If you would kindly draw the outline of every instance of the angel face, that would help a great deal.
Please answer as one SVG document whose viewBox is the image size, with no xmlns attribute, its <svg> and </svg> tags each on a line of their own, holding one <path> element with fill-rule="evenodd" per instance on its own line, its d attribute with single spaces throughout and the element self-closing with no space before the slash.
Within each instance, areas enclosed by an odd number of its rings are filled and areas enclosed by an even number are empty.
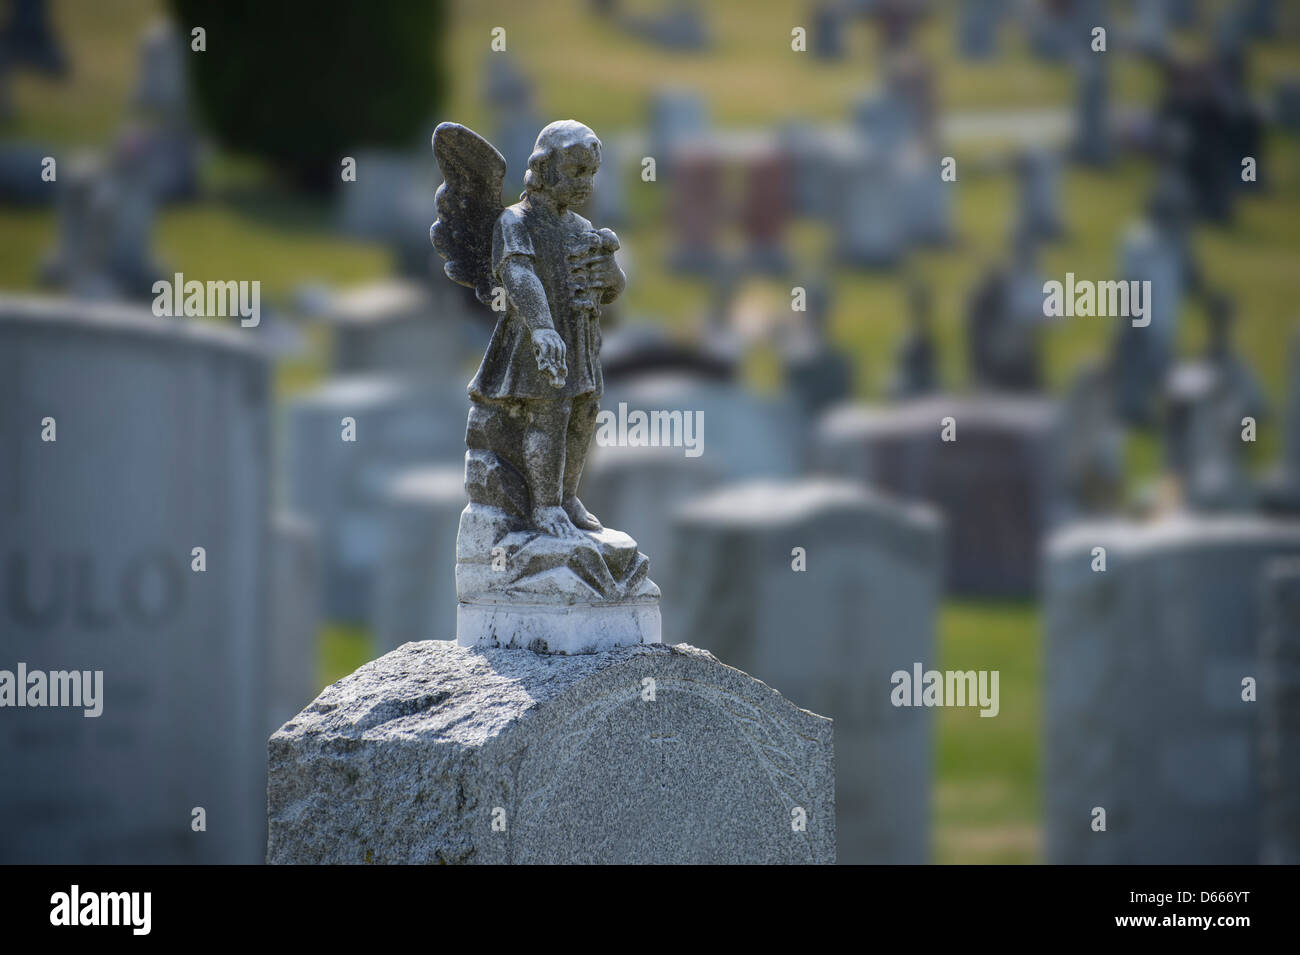
<svg viewBox="0 0 1300 955">
<path fill-rule="evenodd" d="M 583 144 L 576 144 L 557 151 L 550 161 L 551 166 L 547 190 L 558 205 L 564 207 L 582 204 L 591 194 L 594 187 L 594 177 L 600 163 L 599 151 Z"/>
</svg>

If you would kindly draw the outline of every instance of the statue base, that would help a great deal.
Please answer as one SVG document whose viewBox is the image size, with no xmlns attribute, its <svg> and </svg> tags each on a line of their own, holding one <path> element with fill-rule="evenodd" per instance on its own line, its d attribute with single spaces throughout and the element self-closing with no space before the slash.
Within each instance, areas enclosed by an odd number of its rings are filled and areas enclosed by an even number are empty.
<svg viewBox="0 0 1300 955">
<path fill-rule="evenodd" d="M 457 644 L 464 647 L 525 648 L 536 652 L 558 654 L 583 654 L 601 652 L 619 646 L 661 643 L 660 609 L 657 602 L 554 605 L 526 605 L 515 603 L 459 603 L 457 609 Z"/>
</svg>

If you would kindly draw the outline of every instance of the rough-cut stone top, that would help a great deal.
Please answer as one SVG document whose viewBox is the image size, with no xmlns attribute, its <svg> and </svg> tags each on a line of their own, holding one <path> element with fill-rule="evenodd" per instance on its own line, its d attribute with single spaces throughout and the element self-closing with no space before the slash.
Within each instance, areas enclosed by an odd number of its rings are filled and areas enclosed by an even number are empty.
<svg viewBox="0 0 1300 955">
<path fill-rule="evenodd" d="M 1045 553 L 1052 558 L 1062 558 L 1074 553 L 1088 554 L 1093 547 L 1101 545 L 1115 551 L 1138 554 L 1194 545 L 1201 547 L 1224 547 L 1253 544 L 1300 544 L 1300 520 L 1283 520 L 1270 516 L 1244 514 L 1222 515 L 1179 512 L 1157 520 L 1143 523 L 1118 520 L 1087 521 L 1068 525 L 1053 534 L 1046 542 Z"/>
<path fill-rule="evenodd" d="M 829 410 L 818 426 L 818 435 L 824 439 L 845 439 L 868 435 L 901 433 L 930 428 L 938 438 L 940 421 L 950 415 L 958 419 L 959 436 L 962 426 L 1048 430 L 1055 422 L 1059 407 L 1054 400 L 1042 397 L 991 393 L 953 394 L 932 395 L 894 404 L 872 405 L 849 403 L 839 405 Z"/>
<path fill-rule="evenodd" d="M 683 656 L 716 663 L 712 653 L 688 646 L 642 645 L 620 647 L 597 654 L 558 656 L 517 649 L 464 648 L 451 641 L 410 642 L 369 663 L 324 690 L 314 702 L 272 736 L 271 742 L 313 736 L 328 739 L 390 739 L 401 737 L 479 747 L 540 705 L 555 699 L 590 676 L 643 655 Z"/>
</svg>

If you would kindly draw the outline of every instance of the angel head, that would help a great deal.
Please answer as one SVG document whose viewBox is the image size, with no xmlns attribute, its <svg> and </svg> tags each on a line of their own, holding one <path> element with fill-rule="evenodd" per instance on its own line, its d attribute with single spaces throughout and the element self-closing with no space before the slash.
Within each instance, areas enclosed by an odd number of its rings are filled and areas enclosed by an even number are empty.
<svg viewBox="0 0 1300 955">
<path fill-rule="evenodd" d="M 601 161 L 601 143 L 591 129 L 573 120 L 562 120 L 550 124 L 541 131 L 528 161 L 528 168 L 524 178 L 525 194 L 542 192 L 562 207 L 581 204 L 589 197 L 593 189 L 594 177 Z"/>
</svg>

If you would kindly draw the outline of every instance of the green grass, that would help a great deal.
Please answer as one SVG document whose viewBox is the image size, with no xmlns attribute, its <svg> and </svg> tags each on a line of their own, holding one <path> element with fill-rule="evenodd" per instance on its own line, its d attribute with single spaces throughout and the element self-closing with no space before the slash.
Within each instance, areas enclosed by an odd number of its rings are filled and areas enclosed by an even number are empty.
<svg viewBox="0 0 1300 955">
<path fill-rule="evenodd" d="M 939 863 L 1025 863 L 1038 861 L 1040 842 L 1039 754 L 1041 742 L 1041 653 L 1038 612 L 1032 605 L 1021 603 L 945 601 L 939 617 L 940 648 L 938 670 L 999 670 L 999 711 L 997 717 L 981 717 L 977 707 L 937 708 L 938 750 L 933 857 Z"/>
</svg>

